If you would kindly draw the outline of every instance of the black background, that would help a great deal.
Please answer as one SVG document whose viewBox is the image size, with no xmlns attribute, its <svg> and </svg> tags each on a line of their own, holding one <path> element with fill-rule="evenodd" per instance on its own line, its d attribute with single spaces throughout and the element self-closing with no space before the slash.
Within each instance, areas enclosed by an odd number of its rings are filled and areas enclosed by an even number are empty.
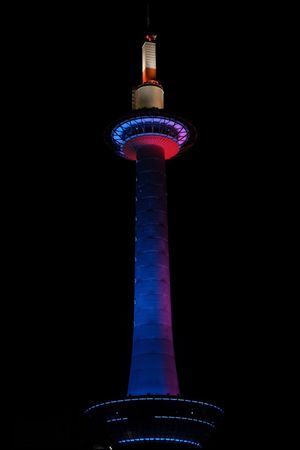
<svg viewBox="0 0 300 450">
<path fill-rule="evenodd" d="M 139 83 L 141 75 L 141 47 L 145 26 L 145 2 L 78 5 L 74 2 L 67 6 L 57 5 L 16 7 L 7 18 L 11 24 L 8 40 L 15 47 L 11 57 L 12 105 L 18 121 L 9 146 L 12 159 L 8 192 L 12 197 L 10 255 L 8 264 L 13 273 L 8 296 L 11 324 L 9 337 L 10 399 L 13 449 L 66 449 L 79 447 L 81 441 L 80 414 L 85 407 L 98 400 L 123 397 L 126 393 L 129 370 L 133 311 L 134 211 L 135 168 L 133 163 L 117 158 L 104 141 L 105 126 L 131 109 L 131 87 Z M 256 203 L 260 172 L 257 168 L 252 131 L 260 125 L 249 109 L 255 91 L 258 69 L 253 63 L 253 33 L 248 33 L 251 11 L 227 5 L 199 6 L 198 12 L 192 1 L 176 6 L 171 1 L 152 5 L 152 26 L 157 33 L 158 77 L 165 88 L 165 109 L 189 120 L 196 126 L 199 135 L 196 145 L 182 156 L 167 163 L 172 296 L 175 344 L 182 396 L 216 402 L 226 409 L 225 425 L 212 444 L 212 448 L 238 447 L 244 439 L 241 429 L 242 418 L 238 410 L 248 387 L 247 377 L 252 369 L 245 361 L 251 354 L 245 331 L 247 321 L 253 313 L 251 304 L 262 273 L 261 267 L 253 264 L 260 226 L 259 211 L 263 202 Z"/>
</svg>

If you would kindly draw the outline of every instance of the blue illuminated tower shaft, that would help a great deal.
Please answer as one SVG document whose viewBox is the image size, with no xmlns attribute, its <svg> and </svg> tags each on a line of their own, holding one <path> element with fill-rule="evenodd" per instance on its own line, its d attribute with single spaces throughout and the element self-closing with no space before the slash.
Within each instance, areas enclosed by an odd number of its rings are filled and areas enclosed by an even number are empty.
<svg viewBox="0 0 300 450">
<path fill-rule="evenodd" d="M 167 204 L 164 148 L 157 145 L 141 145 L 137 148 L 136 179 L 136 234 L 135 257 L 135 289 L 133 346 L 128 395 L 166 394 L 177 395 L 179 391 L 173 343 L 171 312 L 169 266 Z"/>
</svg>

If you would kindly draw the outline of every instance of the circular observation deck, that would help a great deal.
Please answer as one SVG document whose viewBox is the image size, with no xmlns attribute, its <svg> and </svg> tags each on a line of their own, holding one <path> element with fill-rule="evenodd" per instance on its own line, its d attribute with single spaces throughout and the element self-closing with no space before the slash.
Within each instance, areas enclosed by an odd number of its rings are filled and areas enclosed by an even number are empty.
<svg viewBox="0 0 300 450">
<path fill-rule="evenodd" d="M 194 400 L 190 400 L 172 396 L 150 396 L 130 397 L 124 399 L 104 402 L 88 408 L 85 413 L 90 419 L 92 423 L 94 441 L 101 443 L 106 448 L 146 448 L 150 449 L 204 448 L 210 437 L 215 431 L 223 416 L 223 410 L 218 406 L 205 402 Z"/>
<path fill-rule="evenodd" d="M 114 147 L 119 156 L 123 157 L 130 160 L 136 160 L 136 153 L 141 146 L 153 145 L 163 147 L 165 154 L 165 159 L 170 159 L 187 149 L 193 144 L 196 138 L 196 132 L 193 126 L 183 119 L 179 119 L 175 116 L 166 114 L 157 109 L 145 110 L 147 111 L 140 110 L 112 125 L 108 131 L 108 138 L 110 142 Z"/>
</svg>

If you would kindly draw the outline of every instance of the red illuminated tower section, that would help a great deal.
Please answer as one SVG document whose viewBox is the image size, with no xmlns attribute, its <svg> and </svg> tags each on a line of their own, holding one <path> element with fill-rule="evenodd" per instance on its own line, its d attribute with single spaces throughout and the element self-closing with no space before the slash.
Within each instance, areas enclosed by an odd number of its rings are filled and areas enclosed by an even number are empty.
<svg viewBox="0 0 300 450">
<path fill-rule="evenodd" d="M 132 90 L 132 113 L 111 126 L 109 130 L 109 139 L 119 156 L 135 162 L 136 166 L 135 266 L 134 315 L 132 355 L 127 397 L 123 399 L 106 401 L 90 407 L 86 412 L 94 420 L 95 430 L 101 429 L 103 448 L 117 448 L 125 446 L 142 447 L 147 446 L 151 448 L 163 445 L 172 449 L 183 446 L 203 448 L 214 430 L 223 412 L 218 406 L 202 401 L 182 398 L 180 394 L 174 353 L 171 308 L 167 207 L 165 161 L 177 156 L 193 144 L 195 137 L 195 130 L 188 122 L 164 111 L 164 90 L 156 78 L 156 35 L 146 34 L 142 48 L 142 84 Z"/>
</svg>

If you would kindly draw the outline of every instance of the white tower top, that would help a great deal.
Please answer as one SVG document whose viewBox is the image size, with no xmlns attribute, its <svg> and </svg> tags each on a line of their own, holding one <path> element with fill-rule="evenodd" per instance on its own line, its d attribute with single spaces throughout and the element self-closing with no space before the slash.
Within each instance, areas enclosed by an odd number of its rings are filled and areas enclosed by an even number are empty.
<svg viewBox="0 0 300 450">
<path fill-rule="evenodd" d="M 143 83 L 156 80 L 156 44 L 155 42 L 156 36 L 152 35 L 147 35 L 144 43 L 142 49 L 142 71 Z"/>
<path fill-rule="evenodd" d="M 148 109 L 156 108 L 160 109 L 164 109 L 164 92 L 162 87 L 156 79 L 156 34 L 146 34 L 142 48 L 142 84 L 136 88 L 133 89 L 132 102 L 132 107 L 134 110 L 147 108 Z"/>
</svg>

